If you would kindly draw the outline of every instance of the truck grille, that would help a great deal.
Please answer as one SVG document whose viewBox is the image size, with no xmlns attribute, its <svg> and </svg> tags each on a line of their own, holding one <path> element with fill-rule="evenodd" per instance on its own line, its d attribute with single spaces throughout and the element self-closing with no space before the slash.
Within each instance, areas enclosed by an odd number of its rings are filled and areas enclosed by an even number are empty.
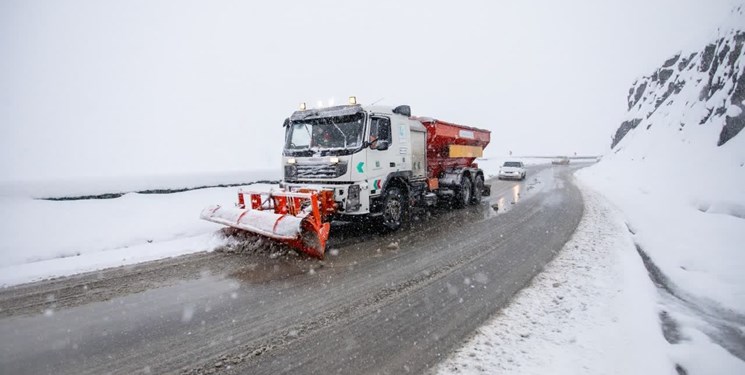
<svg viewBox="0 0 745 375">
<path fill-rule="evenodd" d="M 347 163 L 338 163 L 336 164 L 295 165 L 290 168 L 285 167 L 285 179 L 290 181 L 294 180 L 311 179 L 338 178 L 347 172 Z"/>
</svg>

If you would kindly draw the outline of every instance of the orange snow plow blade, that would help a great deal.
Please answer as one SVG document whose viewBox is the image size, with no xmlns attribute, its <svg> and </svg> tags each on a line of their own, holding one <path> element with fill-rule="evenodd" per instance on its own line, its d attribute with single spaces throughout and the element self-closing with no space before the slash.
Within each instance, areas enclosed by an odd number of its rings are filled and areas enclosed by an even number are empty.
<svg viewBox="0 0 745 375">
<path fill-rule="evenodd" d="M 296 192 L 279 191 L 267 192 L 238 192 L 238 204 L 234 207 L 224 207 L 217 205 L 206 207 L 200 215 L 202 219 L 265 236 L 284 243 L 313 257 L 323 259 L 330 228 L 327 216 L 335 212 L 335 204 L 333 200 L 333 191 L 323 190 L 302 189 Z M 249 205 L 245 205 L 245 196 L 249 197 Z"/>
</svg>

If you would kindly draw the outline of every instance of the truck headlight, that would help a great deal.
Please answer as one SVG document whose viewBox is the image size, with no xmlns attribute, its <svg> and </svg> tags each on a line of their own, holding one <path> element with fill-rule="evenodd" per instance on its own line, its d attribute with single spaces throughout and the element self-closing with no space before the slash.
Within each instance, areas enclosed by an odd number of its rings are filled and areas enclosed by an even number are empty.
<svg viewBox="0 0 745 375">
<path fill-rule="evenodd" d="M 335 156 L 331 156 L 329 159 L 329 161 L 331 164 L 335 164 L 339 163 L 339 158 Z"/>
<path fill-rule="evenodd" d="M 293 165 L 291 164 L 296 164 L 296 159 L 294 158 L 290 158 L 288 159 L 287 160 L 287 164 Z"/>
<path fill-rule="evenodd" d="M 293 164 L 289 164 L 291 165 L 285 165 L 284 168 L 284 176 L 285 180 L 293 180 L 297 178 L 297 166 Z"/>
<path fill-rule="evenodd" d="M 341 162 L 336 164 L 335 163 L 336 171 L 336 176 L 334 177 L 339 177 L 347 173 L 347 163 L 345 162 Z"/>
<path fill-rule="evenodd" d="M 349 212 L 357 211 L 361 207 L 360 200 L 360 192 L 361 190 L 360 185 L 351 185 L 348 189 L 346 201 L 346 211 Z"/>
</svg>

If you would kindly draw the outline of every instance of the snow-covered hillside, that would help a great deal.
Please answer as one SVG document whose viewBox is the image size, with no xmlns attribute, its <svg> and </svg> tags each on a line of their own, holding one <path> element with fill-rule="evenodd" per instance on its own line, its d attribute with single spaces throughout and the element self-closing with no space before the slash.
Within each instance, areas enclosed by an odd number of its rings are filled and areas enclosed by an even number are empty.
<svg viewBox="0 0 745 375">
<path fill-rule="evenodd" d="M 739 363 L 736 368 L 745 369 L 745 253 L 745 132 L 741 131 L 745 125 L 745 18 L 742 6 L 734 11 L 728 26 L 722 27 L 713 41 L 699 50 L 675 54 L 650 75 L 637 80 L 629 91 L 627 116 L 613 137 L 611 150 L 599 164 L 578 173 L 581 180 L 604 194 L 621 209 L 639 253 L 645 262 L 651 278 L 659 287 L 659 318 L 670 346 L 669 356 L 690 373 L 727 373 L 734 368 L 722 365 Z"/>
<path fill-rule="evenodd" d="M 745 236 L 745 136 L 739 133 L 745 121 L 745 69 L 744 30 L 732 29 L 698 52 L 677 54 L 651 75 L 638 80 L 630 90 L 628 118 L 615 134 L 612 151 L 595 167 L 580 173 L 628 211 L 632 227 L 653 227 L 656 233 L 645 233 L 641 228 L 638 234 L 663 271 L 687 289 L 696 291 L 730 307 L 745 311 L 745 285 L 728 282 L 740 279 L 742 268 L 733 267 L 745 261 Z M 737 294 L 731 288 L 739 289 Z"/>
<path fill-rule="evenodd" d="M 745 127 L 745 78 L 742 74 L 745 34 L 745 30 L 739 21 L 745 22 L 741 7 L 733 12 L 732 25 L 724 27 L 720 37 L 699 51 L 689 52 L 679 52 L 670 58 L 655 72 L 636 81 L 628 91 L 628 113 L 627 118 L 618 129 L 612 139 L 612 147 L 618 153 L 626 144 L 641 143 L 641 141 L 620 143 L 629 133 L 629 138 L 634 138 L 643 131 L 629 132 L 635 128 L 650 130 L 654 127 L 678 131 L 688 130 L 681 134 L 684 138 L 691 135 L 691 128 L 698 126 L 712 130 L 707 134 L 708 138 L 717 134 L 716 142 L 718 146 L 724 145 Z M 646 137 L 649 141 L 655 138 Z"/>
</svg>

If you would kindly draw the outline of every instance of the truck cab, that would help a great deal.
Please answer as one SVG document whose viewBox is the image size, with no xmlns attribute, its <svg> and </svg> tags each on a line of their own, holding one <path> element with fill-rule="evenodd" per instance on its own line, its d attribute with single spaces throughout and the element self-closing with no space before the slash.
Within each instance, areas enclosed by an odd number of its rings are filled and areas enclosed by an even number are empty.
<svg viewBox="0 0 745 375">
<path fill-rule="evenodd" d="M 420 122 L 410 119 L 410 110 L 405 106 L 395 108 L 379 106 L 364 107 L 357 104 L 298 111 L 285 121 L 286 134 L 282 160 L 284 175 L 281 187 L 291 190 L 308 188 L 333 190 L 338 214 L 345 215 L 381 215 L 381 202 L 383 193 L 392 184 L 401 184 L 402 194 L 409 191 L 403 186 L 426 181 L 426 130 Z"/>
</svg>

